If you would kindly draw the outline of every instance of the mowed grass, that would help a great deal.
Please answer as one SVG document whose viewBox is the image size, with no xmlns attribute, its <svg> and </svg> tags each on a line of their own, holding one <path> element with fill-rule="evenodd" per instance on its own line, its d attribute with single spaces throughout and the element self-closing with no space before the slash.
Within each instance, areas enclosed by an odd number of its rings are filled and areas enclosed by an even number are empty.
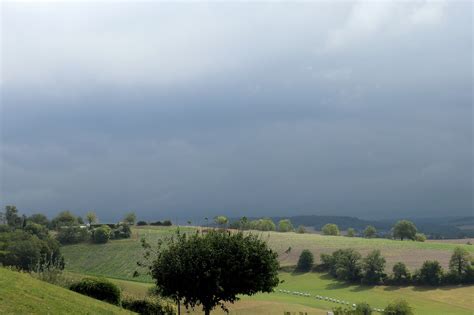
<svg viewBox="0 0 474 315">
<path fill-rule="evenodd" d="M 295 265 L 300 254 L 303 249 L 310 249 L 318 261 L 321 253 L 330 253 L 341 248 L 353 248 L 359 251 L 364 255 L 374 249 L 380 249 L 387 261 L 387 271 L 390 271 L 395 262 L 402 261 L 411 269 L 419 268 L 424 260 L 438 260 L 446 269 L 453 250 L 456 246 L 461 246 L 474 255 L 474 245 L 428 242 L 399 241 L 383 239 L 375 239 L 353 238 L 338 236 L 326 236 L 315 234 L 282 233 L 274 232 L 251 232 L 258 233 L 278 253 L 281 265 Z M 176 232 L 176 227 L 141 227 L 133 229 L 132 239 L 112 241 L 104 245 L 88 244 L 82 244 L 63 246 L 62 251 L 66 259 L 66 266 L 67 270 L 83 274 L 98 275 L 127 280 L 144 281 L 152 281 L 149 277 L 143 275 L 137 278 L 133 278 L 134 271 L 140 270 L 137 266 L 136 262 L 142 259 L 143 255 L 140 239 L 144 237 L 152 244 L 162 237 L 169 236 Z M 197 228 L 187 227 L 180 227 L 180 231 L 190 233 L 195 232 Z M 291 246 L 291 251 L 287 254 L 286 252 Z"/>
<path fill-rule="evenodd" d="M 0 314 L 134 314 L 110 304 L 96 300 L 60 287 L 38 280 L 25 273 L 15 272 L 4 268 L 0 268 Z"/>
<path fill-rule="evenodd" d="M 350 285 L 337 281 L 326 275 L 318 273 L 293 274 L 282 271 L 279 276 L 283 282 L 273 293 L 258 294 L 250 297 L 242 296 L 240 301 L 227 305 L 230 315 L 281 314 L 285 311 L 296 312 L 306 312 L 310 315 L 323 314 L 340 304 L 318 300 L 313 297 L 320 295 L 346 301 L 351 303 L 368 302 L 372 307 L 383 308 L 392 301 L 398 298 L 406 299 L 414 308 L 416 314 L 467 314 L 472 314 L 474 309 L 474 286 L 448 286 L 439 288 L 425 287 L 398 287 Z M 114 279 L 109 279 L 120 287 L 126 296 L 145 297 L 153 284 Z M 280 289 L 310 293 L 312 297 L 304 297 L 279 292 Z M 198 306 L 191 314 L 204 314 Z M 212 314 L 225 314 L 218 307 Z"/>
</svg>

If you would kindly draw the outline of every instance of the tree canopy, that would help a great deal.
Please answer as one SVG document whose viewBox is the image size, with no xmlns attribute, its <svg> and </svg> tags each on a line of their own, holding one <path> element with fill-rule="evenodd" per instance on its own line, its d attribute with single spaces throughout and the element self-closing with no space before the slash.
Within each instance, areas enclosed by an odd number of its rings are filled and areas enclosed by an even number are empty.
<svg viewBox="0 0 474 315">
<path fill-rule="evenodd" d="M 278 230 L 281 232 L 287 232 L 295 230 L 290 220 L 288 219 L 282 219 L 284 220 L 280 220 L 278 224 Z"/>
<path fill-rule="evenodd" d="M 187 307 L 201 305 L 206 315 L 218 305 L 224 308 L 224 302 L 233 302 L 238 299 L 237 295 L 252 295 L 258 292 L 271 292 L 278 283 L 278 267 L 277 254 L 268 247 L 266 243 L 254 235 L 245 235 L 241 232 L 233 233 L 226 231 L 210 231 L 204 235 L 198 233 L 191 235 L 179 234 L 163 246 L 159 246 L 156 256 L 149 267 L 152 276 L 161 295 L 182 302 Z M 151 248 L 148 244 L 145 248 Z"/>
<path fill-rule="evenodd" d="M 329 224 L 324 225 L 322 229 L 322 231 L 324 235 L 329 235 L 336 236 L 340 234 L 338 226 L 335 224 L 327 223 Z"/>
<path fill-rule="evenodd" d="M 395 238 L 399 238 L 402 240 L 406 239 L 415 240 L 416 232 L 417 234 L 417 229 L 413 222 L 406 220 L 401 220 L 397 222 L 393 228 L 393 237 Z"/>
</svg>

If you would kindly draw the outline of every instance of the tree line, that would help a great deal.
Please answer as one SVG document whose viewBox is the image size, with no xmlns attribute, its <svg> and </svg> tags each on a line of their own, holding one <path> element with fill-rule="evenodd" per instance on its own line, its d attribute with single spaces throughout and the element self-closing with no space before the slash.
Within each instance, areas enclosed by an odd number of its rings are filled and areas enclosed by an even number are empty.
<svg viewBox="0 0 474 315">
<path fill-rule="evenodd" d="M 398 262 L 393 266 L 391 275 L 387 275 L 385 272 L 386 261 L 379 250 L 373 250 L 365 258 L 357 251 L 353 249 L 340 249 L 330 254 L 321 254 L 320 258 L 321 263 L 315 266 L 313 255 L 309 250 L 303 250 L 299 258 L 296 268 L 297 271 L 306 272 L 313 270 L 327 272 L 337 279 L 353 283 L 360 283 L 374 285 L 382 284 L 389 285 L 426 285 L 437 286 L 445 284 L 470 284 L 474 283 L 474 259 L 467 250 L 461 247 L 456 247 L 453 252 L 449 264 L 449 268 L 446 272 L 437 260 L 429 260 L 424 262 L 421 267 L 412 274 L 403 262 Z"/>
</svg>

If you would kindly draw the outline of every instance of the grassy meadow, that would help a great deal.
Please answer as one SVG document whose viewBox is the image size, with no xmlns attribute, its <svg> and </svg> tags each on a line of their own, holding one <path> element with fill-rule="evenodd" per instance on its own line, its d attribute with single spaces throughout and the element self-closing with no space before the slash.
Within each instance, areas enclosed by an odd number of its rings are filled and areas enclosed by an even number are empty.
<svg viewBox="0 0 474 315">
<path fill-rule="evenodd" d="M 378 239 L 353 238 L 338 236 L 327 236 L 316 234 L 307 234 L 268 232 L 256 232 L 251 233 L 259 233 L 279 255 L 279 259 L 282 266 L 295 265 L 300 254 L 303 249 L 310 249 L 318 261 L 320 253 L 330 253 L 341 248 L 353 248 L 359 251 L 364 255 L 374 249 L 380 249 L 387 261 L 387 270 L 389 271 L 394 263 L 402 260 L 412 270 L 419 267 L 426 260 L 438 260 L 446 269 L 453 250 L 456 246 L 461 246 L 474 255 L 474 245 L 447 243 L 402 241 Z M 148 227 L 134 228 L 131 239 L 115 240 L 111 241 L 104 245 L 94 244 L 81 244 L 65 246 L 61 249 L 66 259 L 67 270 L 85 274 L 98 275 L 127 280 L 152 281 L 145 276 L 133 279 L 132 275 L 137 268 L 136 262 L 142 258 L 143 251 L 139 240 L 144 236 L 152 245 L 160 238 L 168 236 L 176 231 L 176 227 Z M 191 233 L 197 230 L 192 227 L 180 227 L 181 231 Z M 291 247 L 289 254 L 284 253 Z"/>
<path fill-rule="evenodd" d="M 326 275 L 317 273 L 295 274 L 281 271 L 280 278 L 283 282 L 275 292 L 270 294 L 260 294 L 250 297 L 242 297 L 242 300 L 233 305 L 229 305 L 230 314 L 283 314 L 284 310 L 294 312 L 305 312 L 309 314 L 321 314 L 339 304 L 318 300 L 314 298 L 291 295 L 280 293 L 278 289 L 307 292 L 313 295 L 321 295 L 348 301 L 354 303 L 365 301 L 374 307 L 382 308 L 395 298 L 404 298 L 415 308 L 416 314 L 472 314 L 474 290 L 474 286 L 445 286 L 440 288 L 418 287 L 398 287 L 349 285 L 338 281 Z M 317 258 L 321 252 L 328 253 L 340 248 L 352 247 L 364 254 L 373 249 L 380 249 L 390 265 L 397 261 L 404 261 L 412 269 L 418 267 L 425 259 L 438 259 L 446 267 L 453 249 L 457 246 L 462 246 L 474 254 L 474 246 L 444 242 L 420 242 L 326 236 L 313 234 L 280 233 L 274 232 L 258 232 L 279 253 L 281 265 L 294 265 L 302 249 L 310 249 Z M 137 268 L 136 263 L 142 256 L 140 240 L 143 236 L 152 244 L 160 238 L 171 235 L 177 229 L 174 227 L 141 227 L 133 229 L 132 239 L 114 240 L 104 245 L 88 244 L 72 245 L 63 247 L 62 251 L 66 259 L 66 267 L 69 274 L 75 277 L 85 274 L 108 277 L 122 288 L 125 295 L 144 296 L 152 285 L 150 278 L 144 275 L 137 278 L 131 277 Z M 181 231 L 191 233 L 197 230 L 192 227 L 181 227 Z M 291 250 L 289 254 L 284 253 L 291 245 Z M 215 314 L 223 314 L 222 310 L 216 310 Z M 202 314 L 197 309 L 191 314 Z"/>
</svg>

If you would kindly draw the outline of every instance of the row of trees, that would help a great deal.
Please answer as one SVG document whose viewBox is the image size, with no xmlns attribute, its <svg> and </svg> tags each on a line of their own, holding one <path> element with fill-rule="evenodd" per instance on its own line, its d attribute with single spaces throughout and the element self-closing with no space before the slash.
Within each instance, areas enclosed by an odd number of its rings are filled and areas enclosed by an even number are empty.
<svg viewBox="0 0 474 315">
<path fill-rule="evenodd" d="M 417 229 L 413 222 L 406 220 L 400 220 L 393 226 L 391 235 L 394 239 L 398 239 L 402 240 L 407 239 L 424 242 L 426 240 L 426 236 L 422 233 L 418 233 Z M 322 227 L 322 234 L 327 235 L 337 236 L 341 234 L 339 228 L 336 224 L 328 223 Z M 361 232 L 361 236 L 368 238 L 372 238 L 377 237 L 377 231 L 375 227 L 371 225 L 369 225 Z M 352 228 L 348 228 L 346 236 L 350 237 L 354 237 L 358 235 L 356 230 Z"/>
<path fill-rule="evenodd" d="M 56 239 L 51 236 L 47 227 L 41 217 L 37 216 L 30 219 L 25 216 L 20 216 L 15 206 L 7 206 L 2 216 L 4 224 L 0 224 L 0 265 L 11 266 L 27 271 L 41 271 L 52 268 L 60 269 L 64 269 L 64 259 L 60 251 L 60 244 Z"/>
<path fill-rule="evenodd" d="M 331 254 L 321 254 L 321 264 L 315 267 L 317 270 L 326 271 L 336 278 L 344 281 L 353 282 L 360 282 L 368 284 L 411 284 L 434 285 L 447 284 L 474 283 L 474 262 L 473 258 L 468 251 L 461 247 L 457 247 L 453 252 L 450 261 L 448 271 L 444 271 L 442 267 L 438 261 L 425 261 L 421 267 L 412 274 L 410 272 L 404 263 L 398 262 L 393 266 L 391 276 L 385 273 L 386 260 L 381 254 L 379 250 L 373 250 L 366 257 L 362 258 L 362 255 L 354 249 L 341 249 L 336 251 Z M 298 261 L 297 270 L 301 272 L 309 272 L 313 267 L 314 259 L 312 253 L 308 250 L 303 250 Z"/>
</svg>

